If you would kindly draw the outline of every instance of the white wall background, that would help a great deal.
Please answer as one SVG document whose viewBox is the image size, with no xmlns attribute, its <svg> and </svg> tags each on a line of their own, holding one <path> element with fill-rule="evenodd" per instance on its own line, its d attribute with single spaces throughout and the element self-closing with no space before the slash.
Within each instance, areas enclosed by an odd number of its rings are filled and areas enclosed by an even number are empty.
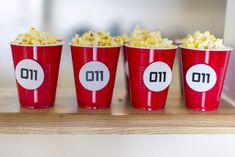
<svg viewBox="0 0 235 157">
<path fill-rule="evenodd" d="M 227 44 L 232 47 L 235 48 L 235 28 L 234 30 L 235 23 L 234 18 L 235 12 L 234 7 L 235 9 L 235 1 L 233 0 L 229 0 L 227 3 L 226 18 L 224 35 L 224 39 Z M 234 66 L 235 58 L 234 50 L 231 54 L 228 70 L 223 92 L 223 98 L 224 98 L 228 101 L 235 106 L 235 70 Z"/>
</svg>

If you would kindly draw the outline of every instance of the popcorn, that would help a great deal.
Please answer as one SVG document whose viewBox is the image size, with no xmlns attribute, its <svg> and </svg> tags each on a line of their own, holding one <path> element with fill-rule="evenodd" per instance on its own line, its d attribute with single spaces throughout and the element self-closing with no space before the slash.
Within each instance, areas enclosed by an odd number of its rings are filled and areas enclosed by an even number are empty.
<svg viewBox="0 0 235 157">
<path fill-rule="evenodd" d="M 157 48 L 170 48 L 174 47 L 173 42 L 173 41 L 166 38 L 162 38 L 161 32 L 152 32 L 147 29 L 143 29 L 137 26 L 133 32 L 132 32 L 131 36 L 127 45 L 132 46 L 140 47 Z"/>
<path fill-rule="evenodd" d="M 215 37 L 216 36 L 212 34 L 208 31 L 201 33 L 200 31 L 196 31 L 193 35 L 191 34 L 186 35 L 186 37 L 182 39 L 182 43 L 184 47 L 192 48 L 205 49 L 224 49 L 225 47 L 223 43 L 223 40 Z"/>
<path fill-rule="evenodd" d="M 82 36 L 80 36 L 77 34 L 72 38 L 71 43 L 73 45 L 93 46 L 118 46 L 123 45 L 124 42 L 123 37 L 119 36 L 120 37 L 114 37 L 108 32 L 90 32 L 92 31 L 84 33 Z"/>
<path fill-rule="evenodd" d="M 120 38 L 121 38 L 125 44 L 126 43 L 129 42 L 130 38 L 127 34 L 123 34 L 123 35 L 117 37 Z"/>
<path fill-rule="evenodd" d="M 16 44 L 29 45 L 49 45 L 60 44 L 60 43 L 59 39 L 53 36 L 49 33 L 45 32 L 41 32 L 36 29 L 32 27 L 31 27 L 29 31 L 29 32 L 24 33 L 17 36 L 15 40 L 10 43 Z"/>
</svg>

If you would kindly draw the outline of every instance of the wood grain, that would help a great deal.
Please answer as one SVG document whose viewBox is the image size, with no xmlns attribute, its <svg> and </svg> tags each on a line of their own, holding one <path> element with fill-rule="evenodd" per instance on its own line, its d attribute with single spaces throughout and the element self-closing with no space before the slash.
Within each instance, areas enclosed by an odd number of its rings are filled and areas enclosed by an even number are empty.
<svg viewBox="0 0 235 157">
<path fill-rule="evenodd" d="M 204 113 L 192 111 L 185 108 L 183 102 L 178 93 L 169 93 L 167 104 L 165 111 L 152 111 L 152 112 L 133 109 L 128 100 L 125 99 L 125 93 L 120 90 L 115 91 L 111 108 L 102 110 L 89 110 L 77 108 L 76 99 L 74 89 L 64 89 L 58 91 L 55 107 L 51 109 L 36 110 L 22 109 L 19 107 L 16 89 L 12 88 L 5 88 L 0 90 L 0 133 L 5 134 L 228 134 L 235 133 L 235 108 L 223 101 L 219 110 L 215 112 Z"/>
</svg>

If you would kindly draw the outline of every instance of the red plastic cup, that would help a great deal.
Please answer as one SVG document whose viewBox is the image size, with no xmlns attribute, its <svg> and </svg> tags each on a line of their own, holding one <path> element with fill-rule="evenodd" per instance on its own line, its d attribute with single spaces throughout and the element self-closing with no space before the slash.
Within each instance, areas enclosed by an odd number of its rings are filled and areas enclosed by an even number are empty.
<svg viewBox="0 0 235 157">
<path fill-rule="evenodd" d="M 167 97 L 169 86 L 172 79 L 172 69 L 174 61 L 175 54 L 177 47 L 171 48 L 167 48 L 157 49 L 133 47 L 125 45 L 129 66 L 130 82 L 130 89 L 132 105 L 137 109 L 152 110 L 160 110 L 164 109 Z"/>
<path fill-rule="evenodd" d="M 183 80 L 185 101 L 186 107 L 193 110 L 204 111 L 213 111 L 218 109 L 220 99 L 223 86 L 229 59 L 232 48 L 227 48 L 224 50 L 205 50 L 189 48 L 185 48 L 181 46 L 181 51 L 183 70 Z"/>
<path fill-rule="evenodd" d="M 120 50 L 121 46 L 106 46 L 102 47 L 82 46 L 71 45 L 72 61 L 73 59 L 74 76 L 76 89 L 77 99 L 78 105 L 83 108 L 92 109 L 101 109 L 110 107 L 115 80 L 117 65 Z"/>
<path fill-rule="evenodd" d="M 19 102 L 21 107 L 25 108 L 38 109 L 53 107 L 54 105 L 58 77 L 61 54 L 63 44 L 53 45 L 40 46 L 24 45 L 11 44 L 12 53 L 14 65 L 15 74 L 18 91 Z"/>
</svg>

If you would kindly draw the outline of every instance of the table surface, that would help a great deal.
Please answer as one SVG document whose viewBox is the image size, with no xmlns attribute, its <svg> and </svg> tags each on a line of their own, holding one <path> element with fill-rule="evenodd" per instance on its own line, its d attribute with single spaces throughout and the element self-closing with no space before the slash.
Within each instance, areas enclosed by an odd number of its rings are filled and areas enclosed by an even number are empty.
<svg viewBox="0 0 235 157">
<path fill-rule="evenodd" d="M 92 110 L 82 109 L 77 107 L 75 93 L 74 89 L 65 89 L 57 91 L 57 97 L 55 107 L 50 109 L 33 110 L 31 109 L 23 109 L 19 107 L 17 93 L 15 88 L 2 88 L 0 91 L 0 133 L 5 134 L 228 134 L 235 133 L 235 108 L 222 100 L 219 111 L 203 113 L 189 110 L 185 108 L 179 93 L 170 93 L 167 100 L 166 109 L 163 111 L 148 111 L 133 109 L 130 104 L 130 103 L 125 97 L 125 92 L 117 91 L 114 93 L 112 105 L 111 109 Z"/>
</svg>

